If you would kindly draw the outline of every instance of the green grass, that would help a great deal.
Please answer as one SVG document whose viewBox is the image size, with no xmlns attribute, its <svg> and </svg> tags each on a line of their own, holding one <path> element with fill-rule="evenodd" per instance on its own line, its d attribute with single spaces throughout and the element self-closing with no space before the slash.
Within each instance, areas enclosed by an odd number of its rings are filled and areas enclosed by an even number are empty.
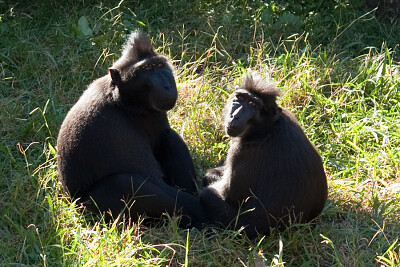
<svg viewBox="0 0 400 267">
<path fill-rule="evenodd" d="M 165 266 L 400 266 L 400 63 L 399 50 L 400 21 L 365 7 L 362 1 L 306 1 L 307 5 L 292 0 L 271 2 L 235 0 L 229 1 L 156 1 L 71 1 L 60 4 L 55 1 L 0 1 L 0 174 L 0 266 Z M 187 230 L 177 228 L 177 218 L 171 218 L 151 228 L 140 223 L 117 221 L 109 224 L 93 219 L 63 195 L 56 168 L 56 139 L 59 127 L 66 113 L 91 81 L 105 74 L 112 62 L 118 58 L 127 33 L 137 28 L 149 33 L 157 50 L 168 55 L 174 63 L 180 96 L 177 105 L 169 114 L 171 125 L 186 141 L 194 158 L 199 180 L 206 169 L 216 164 L 226 153 L 229 141 L 222 128 L 222 109 L 229 94 L 247 71 L 256 71 L 269 76 L 283 90 L 279 102 L 297 116 L 307 135 L 321 153 L 329 182 L 329 199 L 322 214 L 314 223 L 293 226 L 283 232 L 249 240 L 239 232 L 218 229 L 206 234 L 193 229 Z"/>
</svg>

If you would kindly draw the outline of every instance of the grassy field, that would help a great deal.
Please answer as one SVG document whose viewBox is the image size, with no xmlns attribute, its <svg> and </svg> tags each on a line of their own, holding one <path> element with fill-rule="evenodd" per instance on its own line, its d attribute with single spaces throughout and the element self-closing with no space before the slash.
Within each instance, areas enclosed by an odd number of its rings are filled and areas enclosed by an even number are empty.
<svg viewBox="0 0 400 267">
<path fill-rule="evenodd" d="M 368 9 L 362 0 L 306 1 L 307 5 L 293 0 L 272 2 L 239 0 L 131 1 L 66 1 L 61 4 L 56 1 L 15 1 L 1 0 L 0 5 L 0 174 L 0 266 L 290 266 L 400 266 L 400 21 L 392 18 L 390 12 Z M 321 216 L 313 223 L 293 226 L 285 231 L 249 240 L 239 232 L 218 229 L 207 235 L 194 229 L 178 229 L 175 217 L 150 228 L 142 224 L 117 221 L 110 224 L 94 220 L 63 195 L 56 170 L 56 139 L 60 124 L 68 111 L 91 81 L 105 74 L 108 68 L 119 56 L 127 34 L 137 28 L 148 33 L 158 51 L 168 55 L 175 66 L 179 97 L 176 107 L 169 113 L 170 123 L 188 144 L 196 166 L 199 182 L 204 172 L 227 153 L 228 139 L 221 126 L 222 109 L 229 94 L 247 71 L 256 71 L 270 77 L 282 90 L 279 102 L 297 116 L 307 135 L 320 152 L 329 181 L 329 199 Z"/>
</svg>

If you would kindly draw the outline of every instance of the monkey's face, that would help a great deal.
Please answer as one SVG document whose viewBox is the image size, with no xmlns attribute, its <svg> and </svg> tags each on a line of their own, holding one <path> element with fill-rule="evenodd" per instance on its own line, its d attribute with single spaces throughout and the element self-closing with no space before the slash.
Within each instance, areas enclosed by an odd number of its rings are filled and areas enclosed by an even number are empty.
<svg viewBox="0 0 400 267">
<path fill-rule="evenodd" d="M 224 126 L 225 130 L 228 135 L 234 137 L 241 136 L 258 120 L 263 105 L 263 101 L 258 97 L 248 91 L 244 89 L 237 89 L 229 98 L 227 104 L 224 110 L 225 112 L 225 119 Z"/>
<path fill-rule="evenodd" d="M 150 67 L 144 70 L 139 77 L 142 76 L 143 82 L 143 88 L 149 92 L 147 99 L 150 108 L 160 111 L 166 111 L 172 109 L 176 103 L 178 94 L 174 77 L 172 72 L 170 68 L 166 65 L 161 64 L 151 69 Z"/>
<path fill-rule="evenodd" d="M 124 74 L 122 70 L 122 77 L 120 82 L 117 86 L 122 100 L 126 105 L 135 106 L 139 105 L 151 110 L 166 111 L 174 107 L 177 100 L 177 90 L 175 80 L 171 69 L 168 64 L 161 60 L 145 60 L 147 61 L 140 62 L 136 64 Z"/>
</svg>

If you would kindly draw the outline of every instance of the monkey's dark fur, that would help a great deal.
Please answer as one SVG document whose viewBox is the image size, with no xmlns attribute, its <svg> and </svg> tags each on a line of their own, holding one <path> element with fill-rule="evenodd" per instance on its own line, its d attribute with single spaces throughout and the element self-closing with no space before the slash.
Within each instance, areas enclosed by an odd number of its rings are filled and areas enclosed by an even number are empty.
<svg viewBox="0 0 400 267">
<path fill-rule="evenodd" d="M 230 225 L 237 229 L 243 227 L 246 234 L 250 237 L 255 237 L 257 233 L 268 234 L 271 227 L 283 228 L 293 222 L 308 222 L 320 214 L 327 199 L 327 183 L 321 159 L 317 151 L 309 141 L 295 118 L 288 110 L 278 107 L 275 101 L 279 93 L 278 89 L 258 76 L 248 75 L 245 80 L 230 97 L 225 108 L 225 128 L 228 134 L 232 136 L 230 147 L 225 162 L 220 166 L 207 171 L 204 180 L 205 187 L 200 197 L 207 214 L 212 221 L 226 226 Z"/>
<path fill-rule="evenodd" d="M 187 147 L 177 133 L 170 128 L 166 112 L 174 106 L 177 98 L 177 91 L 172 68 L 165 57 L 155 52 L 147 36 L 139 32 L 134 32 L 126 44 L 121 57 L 109 70 L 109 74 L 94 81 L 68 113 L 61 127 L 58 138 L 58 170 L 63 185 L 72 197 L 77 198 L 91 210 L 110 211 L 114 217 L 122 211 L 136 219 L 139 214 L 159 218 L 164 211 L 168 213 L 183 212 L 182 225 L 187 226 L 191 223 L 199 226 L 205 218 L 199 199 L 191 195 L 196 191 L 194 166 Z"/>
</svg>

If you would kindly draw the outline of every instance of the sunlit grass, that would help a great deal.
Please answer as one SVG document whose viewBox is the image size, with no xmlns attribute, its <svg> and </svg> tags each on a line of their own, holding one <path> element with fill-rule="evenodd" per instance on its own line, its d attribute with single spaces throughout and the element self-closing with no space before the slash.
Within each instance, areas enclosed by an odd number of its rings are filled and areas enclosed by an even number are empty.
<svg viewBox="0 0 400 267">
<path fill-rule="evenodd" d="M 310 1 L 306 7 L 293 0 L 278 4 L 235 0 L 228 3 L 213 1 L 176 2 L 172 5 L 164 1 L 110 4 L 91 1 L 67 3 L 61 7 L 55 3 L 0 3 L 0 74 L 0 120 L 1 124 L 0 165 L 0 265 L 85 266 L 373 266 L 398 266 L 400 253 L 400 72 L 398 39 L 400 28 L 398 21 L 392 18 L 378 18 L 361 4 L 344 1 Z M 195 162 L 201 192 L 200 179 L 206 168 L 214 166 L 226 153 L 230 141 L 222 130 L 222 109 L 228 96 L 248 71 L 255 71 L 267 76 L 281 88 L 279 103 L 294 113 L 308 136 L 322 156 L 329 183 L 329 199 L 321 216 L 312 223 L 292 226 L 283 232 L 272 231 L 271 235 L 249 240 L 239 232 L 215 228 L 202 233 L 195 229 L 178 229 L 177 218 L 169 218 L 152 227 L 116 218 L 111 224 L 85 212 L 63 194 L 56 169 L 56 139 L 59 127 L 66 113 L 92 80 L 103 75 L 120 53 L 126 34 L 135 29 L 140 29 L 149 33 L 157 50 L 169 56 L 174 64 L 179 97 L 176 107 L 168 113 L 171 125 L 183 138 L 188 145 Z"/>
</svg>

